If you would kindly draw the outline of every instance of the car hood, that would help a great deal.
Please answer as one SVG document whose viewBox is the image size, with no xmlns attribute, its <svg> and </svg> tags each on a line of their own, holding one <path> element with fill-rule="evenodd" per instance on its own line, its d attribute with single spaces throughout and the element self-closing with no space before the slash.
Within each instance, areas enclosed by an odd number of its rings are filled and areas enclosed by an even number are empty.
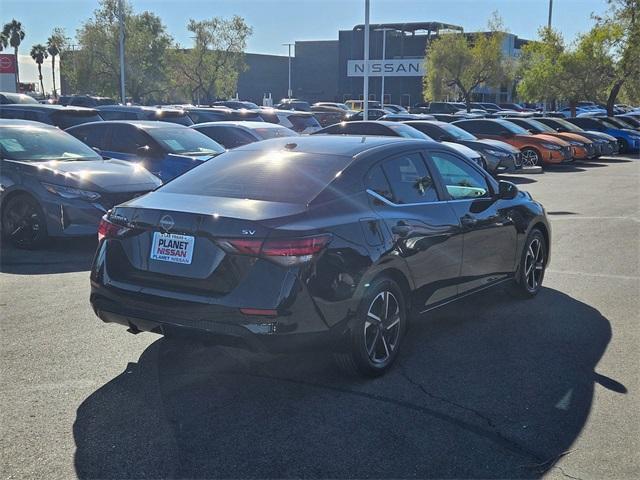
<svg viewBox="0 0 640 480">
<path fill-rule="evenodd" d="M 571 145 L 563 139 L 557 138 L 552 135 L 542 134 L 534 134 L 529 136 L 519 136 L 523 139 L 537 139 L 533 141 L 536 141 L 550 143 L 565 147 Z"/>
<path fill-rule="evenodd" d="M 617 142 L 616 138 L 615 137 L 603 132 L 588 130 L 590 131 L 585 131 L 591 135 L 595 135 L 601 138 L 610 142 Z"/>
<path fill-rule="evenodd" d="M 591 143 L 591 140 L 577 133 L 565 132 L 558 132 L 557 137 L 567 141 L 577 141 L 587 143 Z"/>
<path fill-rule="evenodd" d="M 490 148 L 509 152 L 510 153 L 518 153 L 519 149 L 505 142 L 499 140 L 491 139 L 479 139 L 475 141 L 465 141 L 465 145 L 472 147 L 471 143 L 476 143 L 481 148 Z"/>
<path fill-rule="evenodd" d="M 32 169 L 41 181 L 55 184 L 101 192 L 123 192 L 149 190 L 157 188 L 162 183 L 159 179 L 142 167 L 125 161 L 113 159 L 106 160 L 76 161 L 24 162 L 15 162 Z"/>
<path fill-rule="evenodd" d="M 480 157 L 481 155 L 477 152 L 467 146 L 457 143 L 443 141 L 442 144 L 450 147 L 454 149 L 465 156 L 471 159 Z"/>
</svg>

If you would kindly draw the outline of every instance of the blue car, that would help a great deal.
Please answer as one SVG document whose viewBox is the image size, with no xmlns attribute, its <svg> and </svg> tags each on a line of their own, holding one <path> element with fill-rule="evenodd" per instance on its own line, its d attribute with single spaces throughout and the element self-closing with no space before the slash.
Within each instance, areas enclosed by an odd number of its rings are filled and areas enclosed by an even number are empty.
<svg viewBox="0 0 640 480">
<path fill-rule="evenodd" d="M 96 234 L 101 217 L 114 206 L 155 189 L 161 184 L 160 180 L 143 168 L 121 160 L 106 160 L 89 147 L 58 128 L 37 122 L 18 120 L 0 120 L 0 229 L 3 239 L 21 248 L 35 248 L 45 245 L 51 237 L 70 237 Z"/>
<path fill-rule="evenodd" d="M 632 153 L 640 151 L 640 132 L 631 129 L 621 128 L 604 118 L 594 117 L 578 117 L 566 119 L 573 124 L 585 130 L 605 133 L 616 138 L 620 146 L 620 152 L 625 153 Z"/>
<path fill-rule="evenodd" d="M 202 133 L 187 127 L 172 123 L 148 121 L 107 121 L 89 123 L 68 129 L 67 132 L 74 136 L 106 157 L 120 159 L 141 164 L 164 182 L 168 181 L 225 151 L 223 147 Z"/>
</svg>

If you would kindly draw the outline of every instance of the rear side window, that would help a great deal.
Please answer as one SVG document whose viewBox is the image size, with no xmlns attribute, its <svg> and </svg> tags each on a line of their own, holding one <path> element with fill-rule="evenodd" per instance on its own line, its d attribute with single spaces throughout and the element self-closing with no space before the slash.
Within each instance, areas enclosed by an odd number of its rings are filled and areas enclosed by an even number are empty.
<svg viewBox="0 0 640 480">
<path fill-rule="evenodd" d="M 100 148 L 98 149 L 104 150 L 106 146 L 105 142 L 105 138 L 107 130 L 107 125 L 100 125 L 82 126 L 75 128 L 68 132 L 69 133 L 91 147 Z"/>
<path fill-rule="evenodd" d="M 430 156 L 442 178 L 448 193 L 452 199 L 472 199 L 490 196 L 489 188 L 486 180 L 480 172 L 464 161 L 448 153 L 442 152 L 432 152 Z"/>
<path fill-rule="evenodd" d="M 240 150 L 227 152 L 217 157 L 214 161 L 206 162 L 175 179 L 163 187 L 160 191 L 171 193 L 247 199 L 247 208 L 252 208 L 251 200 L 258 200 L 302 204 L 308 203 L 321 193 L 352 160 L 352 157 L 284 151 L 270 151 Z"/>
<path fill-rule="evenodd" d="M 137 149 L 149 144 L 149 139 L 135 127 L 126 125 L 114 125 L 111 137 L 111 146 L 107 149 L 117 152 L 133 154 L 137 154 L 138 153 Z"/>
<path fill-rule="evenodd" d="M 429 173 L 421 155 L 416 153 L 402 155 L 383 162 L 382 167 L 393 193 L 393 201 L 398 204 L 424 203 L 438 201 L 438 197 L 432 177 Z"/>
<path fill-rule="evenodd" d="M 366 188 L 389 200 L 390 202 L 394 200 L 392 192 L 386 177 L 382 170 L 381 166 L 375 166 L 369 173 L 365 179 Z"/>
</svg>

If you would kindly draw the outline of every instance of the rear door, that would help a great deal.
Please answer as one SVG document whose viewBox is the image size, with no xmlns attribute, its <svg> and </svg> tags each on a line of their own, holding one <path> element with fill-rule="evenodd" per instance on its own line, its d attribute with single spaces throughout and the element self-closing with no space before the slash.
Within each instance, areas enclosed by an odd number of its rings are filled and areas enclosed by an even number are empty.
<svg viewBox="0 0 640 480">
<path fill-rule="evenodd" d="M 449 206 L 455 211 L 456 219 L 462 227 L 464 234 L 464 243 L 459 294 L 475 289 L 506 278 L 514 271 L 515 265 L 517 238 L 516 226 L 511 216 L 511 201 L 499 200 L 495 197 L 485 175 L 464 160 L 448 152 L 435 150 L 429 153 L 431 162 L 445 187 Z"/>
<path fill-rule="evenodd" d="M 157 143 L 144 132 L 132 125 L 124 124 L 113 124 L 109 126 L 104 154 L 109 157 L 134 162 L 139 162 L 149 171 L 160 178 L 163 176 L 164 162 L 164 155 Z M 148 146 L 148 153 L 143 155 L 139 150 Z"/>
<path fill-rule="evenodd" d="M 416 306 L 420 309 L 425 309 L 456 295 L 462 255 L 462 236 L 458 221 L 452 209 L 444 199 L 424 161 L 424 157 L 418 152 L 411 152 L 390 158 L 380 163 L 370 171 L 366 179 L 367 191 L 372 197 L 372 208 L 383 218 L 388 230 L 392 235 L 395 248 L 405 259 L 416 286 Z"/>
</svg>

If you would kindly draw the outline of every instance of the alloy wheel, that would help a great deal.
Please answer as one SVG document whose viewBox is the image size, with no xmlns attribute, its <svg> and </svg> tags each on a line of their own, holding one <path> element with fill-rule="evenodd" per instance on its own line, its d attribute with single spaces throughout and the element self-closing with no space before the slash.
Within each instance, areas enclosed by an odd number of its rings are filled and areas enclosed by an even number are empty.
<svg viewBox="0 0 640 480">
<path fill-rule="evenodd" d="M 527 289 L 531 292 L 535 292 L 541 283 L 544 270 L 544 266 L 545 258 L 541 240 L 538 238 L 534 238 L 529 245 L 525 257 L 525 280 Z"/>
<path fill-rule="evenodd" d="M 4 228 L 3 229 L 10 240 L 16 244 L 20 245 L 24 244 L 28 245 L 36 241 L 41 232 L 42 227 L 40 217 L 36 208 L 31 202 L 23 201 L 21 202 L 15 202 L 12 206 L 6 213 Z"/>
<path fill-rule="evenodd" d="M 539 156 L 537 152 L 531 149 L 526 149 L 522 151 L 522 162 L 523 166 L 531 167 L 538 166 L 539 162 Z"/>
<path fill-rule="evenodd" d="M 364 324 L 364 335 L 365 347 L 370 361 L 374 364 L 378 365 L 386 363 L 397 347 L 399 339 L 401 322 L 400 305 L 397 299 L 392 292 L 386 290 L 379 293 L 372 301 L 367 312 L 367 317 Z"/>
</svg>

